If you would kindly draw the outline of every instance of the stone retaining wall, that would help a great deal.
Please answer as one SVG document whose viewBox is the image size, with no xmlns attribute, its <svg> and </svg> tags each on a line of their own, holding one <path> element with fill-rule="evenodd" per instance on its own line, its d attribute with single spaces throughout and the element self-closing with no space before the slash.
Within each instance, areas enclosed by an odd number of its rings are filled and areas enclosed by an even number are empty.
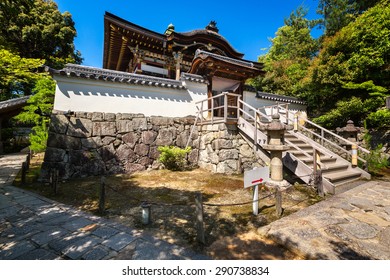
<svg viewBox="0 0 390 280">
<path fill-rule="evenodd" d="M 156 117 L 146 117 L 141 114 L 125 114 L 76 112 L 71 115 L 58 111 L 53 113 L 50 124 L 48 141 L 42 171 L 42 178 L 47 180 L 50 168 L 59 168 L 60 178 L 65 179 L 95 175 L 126 173 L 131 173 L 148 169 L 159 168 L 158 157 L 159 157 L 158 146 L 174 145 L 180 147 L 185 147 L 194 121 L 194 117 L 180 118 Z M 251 149 L 238 133 L 236 126 L 220 125 L 196 127 L 189 143 L 192 149 L 188 157 L 189 164 L 193 166 L 197 165 L 212 172 L 225 173 L 240 173 L 245 168 L 251 168 L 255 165 L 260 165 Z"/>
<path fill-rule="evenodd" d="M 200 143 L 199 148 L 198 166 L 214 173 L 223 173 L 228 174 L 237 173 L 241 173 L 245 170 L 251 169 L 254 167 L 258 167 L 265 166 L 264 162 L 256 156 L 253 150 L 238 132 L 237 125 L 216 124 L 212 125 L 207 125 L 199 128 L 199 139 Z"/>
</svg>

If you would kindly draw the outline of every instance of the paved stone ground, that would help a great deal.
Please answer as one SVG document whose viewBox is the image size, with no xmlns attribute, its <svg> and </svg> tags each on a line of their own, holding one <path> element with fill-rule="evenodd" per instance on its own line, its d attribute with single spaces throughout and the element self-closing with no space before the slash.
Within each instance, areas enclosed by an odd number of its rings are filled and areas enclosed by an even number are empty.
<svg viewBox="0 0 390 280">
<path fill-rule="evenodd" d="M 293 251 L 300 253 L 310 259 L 375 259 L 390 260 L 390 182 L 378 181 L 371 181 L 339 194 L 272 223 L 257 230 L 262 235 L 271 238 Z"/>
<path fill-rule="evenodd" d="M 207 257 L 197 254 L 192 251 L 155 238 L 138 230 L 132 229 L 96 216 L 91 215 L 24 190 L 10 186 L 27 155 L 15 154 L 14 155 L 0 156 L 0 260 L 21 259 L 25 260 L 36 259 L 82 259 L 89 260 L 110 259 L 141 260 L 150 259 L 154 260 L 193 259 L 207 259 Z"/>
<path fill-rule="evenodd" d="M 187 249 L 173 245 L 137 230 L 94 216 L 15 187 L 11 185 L 26 156 L 22 154 L 0 156 L 0 259 L 129 259 L 208 259 Z M 281 219 L 259 229 L 259 233 L 275 240 L 286 247 L 311 259 L 381 259 L 390 260 L 390 182 L 371 181 L 361 185 Z"/>
</svg>

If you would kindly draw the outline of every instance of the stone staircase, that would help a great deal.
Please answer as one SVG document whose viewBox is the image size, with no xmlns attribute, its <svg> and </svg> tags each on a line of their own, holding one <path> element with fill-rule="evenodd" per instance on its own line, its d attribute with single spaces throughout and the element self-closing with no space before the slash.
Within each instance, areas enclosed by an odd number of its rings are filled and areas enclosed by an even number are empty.
<svg viewBox="0 0 390 280">
<path fill-rule="evenodd" d="M 352 167 L 351 163 L 313 140 L 306 137 L 299 132 L 288 131 L 285 136 L 285 141 L 291 146 L 290 150 L 285 153 L 283 159 L 284 165 L 305 182 L 309 183 L 312 177 L 310 176 L 313 172 L 314 150 L 316 150 L 319 156 L 317 162 L 322 172 L 324 188 L 326 192 L 334 194 L 337 187 L 362 178 L 370 179 L 370 175 L 365 171 L 357 167 Z"/>
<path fill-rule="evenodd" d="M 313 178 L 313 173 L 314 161 L 316 161 L 319 169 L 321 169 L 324 192 L 333 194 L 336 193 L 336 188 L 346 184 L 363 178 L 367 179 L 371 178 L 370 174 L 364 170 L 358 167 L 354 167 L 348 159 L 351 155 L 351 152 L 341 145 L 346 144 L 355 144 L 317 125 L 306 119 L 300 120 L 305 124 L 301 125 L 297 119 L 297 130 L 287 130 L 285 134 L 285 143 L 290 146 L 289 150 L 283 153 L 283 162 L 285 166 L 306 183 L 310 183 Z M 270 162 L 269 153 L 263 147 L 267 142 L 267 136 L 266 131 L 261 130 L 265 123 L 270 122 L 271 116 L 267 115 L 243 101 L 238 97 L 236 106 L 231 106 L 233 110 L 237 110 L 236 119 L 229 118 L 230 122 L 234 121 L 243 137 L 254 149 L 256 154 L 265 162 Z M 291 123 L 294 121 L 286 114 L 280 118 L 285 122 Z M 358 146 L 359 152 L 370 153 L 363 148 Z M 276 112 L 280 112 L 280 104 L 275 105 Z M 213 97 L 200 102 L 211 101 L 213 109 Z M 209 120 L 201 118 L 203 123 L 208 123 Z M 224 111 L 227 112 L 228 106 L 226 101 Z M 210 109 L 198 111 L 202 113 L 210 111 Z M 225 114 L 224 121 L 228 120 L 227 114 Z M 330 135 L 329 139 L 325 138 L 326 133 Z M 360 161 L 365 162 L 363 158 L 357 157 Z M 284 108 L 284 112 L 288 112 L 288 109 Z M 346 159 L 341 156 L 345 155 Z M 307 128 L 311 126 L 313 129 Z"/>
</svg>

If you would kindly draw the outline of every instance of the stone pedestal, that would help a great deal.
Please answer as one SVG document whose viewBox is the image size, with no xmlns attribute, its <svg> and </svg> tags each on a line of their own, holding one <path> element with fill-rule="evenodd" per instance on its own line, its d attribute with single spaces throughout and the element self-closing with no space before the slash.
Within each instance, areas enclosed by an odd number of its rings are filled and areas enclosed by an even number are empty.
<svg viewBox="0 0 390 280">
<path fill-rule="evenodd" d="M 268 134 L 268 143 L 265 145 L 263 145 L 263 148 L 271 153 L 270 172 L 270 176 L 271 180 L 266 183 L 267 187 L 275 188 L 282 191 L 289 187 L 290 185 L 287 181 L 283 179 L 283 168 L 282 153 L 290 148 L 285 144 L 284 139 L 284 135 L 286 128 L 286 126 L 280 122 L 280 118 L 279 114 L 273 114 L 271 123 L 266 126 L 267 136 Z"/>
</svg>

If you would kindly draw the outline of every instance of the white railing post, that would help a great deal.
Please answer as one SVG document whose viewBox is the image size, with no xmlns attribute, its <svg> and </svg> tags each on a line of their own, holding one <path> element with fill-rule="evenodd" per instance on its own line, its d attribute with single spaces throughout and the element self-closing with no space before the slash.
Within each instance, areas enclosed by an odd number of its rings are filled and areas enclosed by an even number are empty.
<svg viewBox="0 0 390 280">
<path fill-rule="evenodd" d="M 295 133 L 296 132 L 298 131 L 298 114 L 295 114 L 294 116 L 294 120 L 293 127 L 294 125 L 293 129 Z"/>
</svg>

